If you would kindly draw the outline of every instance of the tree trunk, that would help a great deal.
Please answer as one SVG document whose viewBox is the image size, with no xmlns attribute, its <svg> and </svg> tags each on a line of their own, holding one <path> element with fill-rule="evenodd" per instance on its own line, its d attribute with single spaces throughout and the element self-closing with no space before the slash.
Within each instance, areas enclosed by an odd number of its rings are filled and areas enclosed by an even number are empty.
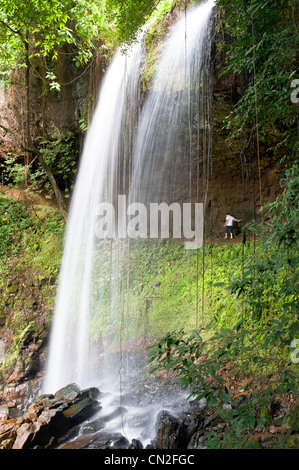
<svg viewBox="0 0 299 470">
<path fill-rule="evenodd" d="M 44 159 L 41 153 L 37 150 L 35 151 L 36 155 L 40 164 L 44 170 L 48 177 L 53 188 L 54 192 L 58 205 L 60 211 L 66 220 L 67 218 L 67 209 L 64 200 L 51 170 Z"/>
<path fill-rule="evenodd" d="M 61 212 L 65 219 L 67 218 L 67 209 L 60 190 L 59 189 L 53 174 L 39 150 L 34 148 L 32 144 L 32 140 L 30 128 L 30 69 L 31 67 L 29 55 L 29 36 L 27 31 L 25 44 L 26 56 L 25 60 L 26 66 L 25 78 L 26 100 L 26 144 L 26 152 L 30 152 L 36 155 L 39 162 L 42 167 L 47 175 L 53 188 L 60 212 Z M 27 161 L 27 166 L 29 163 Z"/>
<path fill-rule="evenodd" d="M 25 147 L 20 141 L 18 137 L 8 128 L 0 124 L 0 128 L 1 128 L 10 134 L 15 140 L 22 150 L 36 156 L 40 164 L 46 173 L 48 177 L 53 188 L 60 212 L 61 212 L 65 219 L 67 219 L 67 209 L 60 190 L 59 189 L 55 179 L 51 170 L 44 159 L 43 155 L 39 151 L 38 149 L 33 146 L 29 148 Z"/>
</svg>

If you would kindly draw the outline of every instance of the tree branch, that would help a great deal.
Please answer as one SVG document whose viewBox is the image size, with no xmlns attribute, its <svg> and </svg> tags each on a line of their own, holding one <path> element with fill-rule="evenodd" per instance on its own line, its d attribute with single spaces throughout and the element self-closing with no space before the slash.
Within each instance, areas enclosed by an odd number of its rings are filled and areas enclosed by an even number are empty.
<svg viewBox="0 0 299 470">
<path fill-rule="evenodd" d="M 0 23 L 7 28 L 14 34 L 16 34 L 21 38 L 22 42 L 26 45 L 27 43 L 26 39 L 25 39 L 20 31 L 21 30 L 15 30 L 4 21 L 2 20 L 0 20 Z"/>
<path fill-rule="evenodd" d="M 22 150 L 29 153 L 34 154 L 47 175 L 50 181 L 53 188 L 54 192 L 58 205 L 60 211 L 66 220 L 67 218 L 67 211 L 66 206 L 53 174 L 43 156 L 40 152 L 37 147 L 33 146 L 29 147 L 24 146 L 20 141 L 18 137 L 8 128 L 0 124 L 0 128 L 1 128 L 10 134 L 14 139 Z"/>
<path fill-rule="evenodd" d="M 19 146 L 23 151 L 35 154 L 39 152 L 37 148 L 31 147 L 33 148 L 28 148 L 23 145 L 19 139 L 10 129 L 6 127 L 1 124 L 0 123 L 0 128 L 1 128 L 11 135 L 17 143 Z"/>
</svg>

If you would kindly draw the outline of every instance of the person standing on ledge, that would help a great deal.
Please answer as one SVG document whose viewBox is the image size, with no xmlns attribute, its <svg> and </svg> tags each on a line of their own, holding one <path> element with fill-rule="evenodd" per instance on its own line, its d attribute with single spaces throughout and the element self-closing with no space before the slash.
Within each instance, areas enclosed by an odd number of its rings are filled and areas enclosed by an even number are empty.
<svg viewBox="0 0 299 470">
<path fill-rule="evenodd" d="M 233 236 L 232 231 L 233 222 L 241 222 L 242 219 L 237 219 L 232 216 L 228 214 L 226 214 L 226 218 L 225 225 L 224 225 L 226 229 L 225 230 L 225 236 L 226 240 L 229 232 L 230 233 L 230 237 L 232 240 Z"/>
</svg>

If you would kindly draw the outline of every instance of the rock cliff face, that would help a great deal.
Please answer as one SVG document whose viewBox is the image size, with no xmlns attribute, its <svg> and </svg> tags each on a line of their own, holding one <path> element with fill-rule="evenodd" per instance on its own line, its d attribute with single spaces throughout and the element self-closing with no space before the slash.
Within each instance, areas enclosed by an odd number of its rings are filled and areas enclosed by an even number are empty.
<svg viewBox="0 0 299 470">
<path fill-rule="evenodd" d="M 234 107 L 241 96 L 242 88 L 246 82 L 246 70 L 243 77 L 233 76 L 230 72 L 224 75 L 222 71 L 225 64 L 225 53 L 218 47 L 220 43 L 229 43 L 230 39 L 223 30 L 221 14 L 216 10 L 213 37 L 212 51 L 213 87 L 213 126 L 212 149 L 212 166 L 207 205 L 208 215 L 212 213 L 208 209 L 213 208 L 212 217 L 215 225 L 211 230 L 218 233 L 222 230 L 225 213 L 229 212 L 238 218 L 242 218 L 246 222 L 259 217 L 258 210 L 264 204 L 275 199 L 280 192 L 279 180 L 281 173 L 280 161 L 284 151 L 273 153 L 266 152 L 267 144 L 259 142 L 259 159 L 258 154 L 257 143 L 250 133 L 250 128 L 244 137 L 236 139 L 229 139 L 229 133 L 224 124 L 226 117 L 233 113 Z"/>
</svg>

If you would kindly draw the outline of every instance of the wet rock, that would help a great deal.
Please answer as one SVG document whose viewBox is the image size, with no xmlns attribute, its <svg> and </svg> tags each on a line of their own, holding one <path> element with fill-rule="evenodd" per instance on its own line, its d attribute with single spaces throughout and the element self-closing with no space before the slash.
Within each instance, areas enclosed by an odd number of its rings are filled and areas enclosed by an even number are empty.
<svg viewBox="0 0 299 470">
<path fill-rule="evenodd" d="M 192 436 L 189 443 L 187 447 L 189 449 L 203 449 L 204 447 L 204 442 L 207 438 L 204 433 L 203 431 L 198 431 Z"/>
<path fill-rule="evenodd" d="M 197 431 L 203 427 L 204 422 L 206 415 L 204 411 L 204 407 L 200 404 L 194 403 L 196 404 L 190 405 L 190 409 L 179 414 L 179 418 L 182 424 L 180 431 L 180 448 L 187 448 L 188 444 L 193 436 Z"/>
<path fill-rule="evenodd" d="M 13 439 L 6 439 L 1 442 L 0 447 L 2 449 L 12 449 L 14 441 Z"/>
<path fill-rule="evenodd" d="M 17 430 L 18 428 L 21 424 L 21 422 L 16 420 L 17 419 L 12 419 L 8 420 L 3 420 L 0 424 L 0 446 L 3 448 L 12 448 L 14 442 L 17 436 Z"/>
<path fill-rule="evenodd" d="M 63 412 L 65 417 L 69 423 L 69 428 L 76 425 L 91 417 L 97 410 L 98 412 L 99 406 L 94 401 L 89 398 L 85 398 L 71 406 L 64 411 Z"/>
<path fill-rule="evenodd" d="M 157 420 L 157 439 L 156 437 L 157 445 L 157 449 L 179 449 L 179 439 L 181 427 L 181 423 L 176 417 L 166 410 L 162 410 L 158 415 Z"/>
<path fill-rule="evenodd" d="M 21 379 L 24 375 L 23 365 L 20 361 L 18 362 L 17 362 L 16 366 L 13 372 L 9 377 L 7 380 L 7 383 L 16 382 L 21 380 Z"/>
<path fill-rule="evenodd" d="M 35 403 L 43 402 L 47 400 L 51 400 L 54 399 L 54 395 L 52 394 L 45 394 L 38 396 L 35 401 Z"/>
<path fill-rule="evenodd" d="M 73 402 L 71 401 L 65 401 L 67 402 L 61 401 L 62 400 L 56 401 L 55 399 L 47 398 L 46 395 L 43 400 L 39 398 L 39 399 L 32 403 L 29 407 L 27 411 L 27 417 L 32 421 L 33 421 L 38 418 L 43 411 L 52 410 L 63 410 L 69 407 Z"/>
<path fill-rule="evenodd" d="M 70 442 L 64 443 L 57 447 L 57 449 L 120 449 L 129 449 L 129 441 L 122 435 L 118 433 L 114 434 L 110 433 L 104 433 L 100 431 L 99 432 L 88 434 L 83 434 L 79 436 L 75 439 Z"/>
<path fill-rule="evenodd" d="M 99 389 L 95 387 L 90 387 L 90 388 L 80 391 L 80 392 L 77 397 L 77 400 L 82 400 L 86 398 L 90 398 L 92 400 L 96 400 L 100 397 L 101 393 Z"/>
<path fill-rule="evenodd" d="M 87 447 L 90 449 L 128 449 L 129 447 L 129 442 L 122 434 L 118 433 L 101 433 L 101 431 L 99 437 L 95 440 L 89 445 Z"/>
<path fill-rule="evenodd" d="M 17 384 L 11 383 L 5 385 L 2 390 L 1 396 L 1 400 L 7 404 L 10 403 L 10 408 L 9 413 L 9 417 L 11 418 L 19 416 L 26 411 L 29 396 L 33 396 L 36 392 L 40 385 L 40 378 L 35 380 L 28 381 L 21 383 Z"/>
<path fill-rule="evenodd" d="M 8 405 L 4 404 L 5 405 L 0 405 L 0 420 L 5 419 L 7 419 L 9 415 L 9 409 Z"/>
<path fill-rule="evenodd" d="M 101 419 L 96 419 L 96 420 L 85 423 L 82 430 L 83 434 L 90 433 L 88 434 L 94 433 L 105 427 L 105 424 L 103 420 Z"/>
<path fill-rule="evenodd" d="M 12 449 L 26 449 L 30 448 L 30 446 L 33 440 L 35 433 L 35 425 L 32 423 L 23 423 L 17 430 L 17 436 L 15 441 L 12 447 Z"/>
<path fill-rule="evenodd" d="M 54 410 L 50 411 L 43 411 L 35 422 L 24 423 L 17 430 L 17 437 L 13 445 L 12 449 L 26 449 L 39 447 L 40 448 L 45 448 L 51 444 L 53 438 L 61 436 L 68 428 L 67 421 L 64 416 L 62 411 L 58 410 Z"/>
<path fill-rule="evenodd" d="M 126 437 L 122 436 L 118 438 L 117 438 L 114 440 L 110 441 L 109 446 L 109 448 L 114 449 L 128 449 L 130 444 L 130 443 Z"/>
<path fill-rule="evenodd" d="M 78 425 L 67 430 L 60 438 L 56 438 L 55 441 L 53 441 L 49 447 L 50 449 L 53 448 L 57 449 L 58 448 L 66 443 L 67 443 L 76 439 L 80 432 L 80 429 L 81 425 Z"/>
<path fill-rule="evenodd" d="M 69 428 L 68 422 L 64 415 L 64 413 L 60 410 L 46 410 L 48 411 L 43 411 L 37 420 L 37 423 L 47 429 L 47 431 L 51 437 L 61 437 Z M 38 444 L 43 445 L 40 441 Z"/>
<path fill-rule="evenodd" d="M 154 440 L 152 440 L 146 447 L 145 449 L 155 449 L 157 448 L 156 441 Z"/>
<path fill-rule="evenodd" d="M 143 449 L 143 445 L 139 440 L 135 439 L 134 438 L 129 446 L 129 449 Z"/>
<path fill-rule="evenodd" d="M 103 416 L 101 416 L 101 419 L 106 422 L 112 421 L 114 419 L 127 413 L 128 411 L 126 408 L 122 407 L 117 407 L 117 408 L 108 414 Z"/>
<path fill-rule="evenodd" d="M 44 405 L 36 406 L 36 404 L 34 404 L 30 406 L 27 412 L 27 416 L 30 421 L 33 421 L 37 419 L 40 414 L 45 410 Z"/>
<path fill-rule="evenodd" d="M 73 437 L 78 433 L 78 429 L 75 430 L 76 426 L 92 416 L 99 408 L 99 403 L 92 398 L 99 396 L 100 393 L 98 389 L 93 388 L 82 391 L 75 384 L 72 384 L 60 390 L 54 395 L 41 395 L 30 405 L 25 415 L 21 418 L 17 420 L 12 419 L 0 422 L 0 443 L 2 447 L 16 449 L 45 448 L 49 448 L 57 446 L 66 436 Z M 72 429 L 77 433 L 72 435 Z"/>
<path fill-rule="evenodd" d="M 92 442 L 96 440 L 99 436 L 99 433 L 95 433 L 91 434 L 84 434 L 69 442 L 64 443 L 58 446 L 57 449 L 83 449 L 92 444 Z"/>
<path fill-rule="evenodd" d="M 55 396 L 55 400 L 75 400 L 79 394 L 80 393 L 80 389 L 77 384 L 73 383 L 62 388 L 56 392 Z"/>
</svg>

